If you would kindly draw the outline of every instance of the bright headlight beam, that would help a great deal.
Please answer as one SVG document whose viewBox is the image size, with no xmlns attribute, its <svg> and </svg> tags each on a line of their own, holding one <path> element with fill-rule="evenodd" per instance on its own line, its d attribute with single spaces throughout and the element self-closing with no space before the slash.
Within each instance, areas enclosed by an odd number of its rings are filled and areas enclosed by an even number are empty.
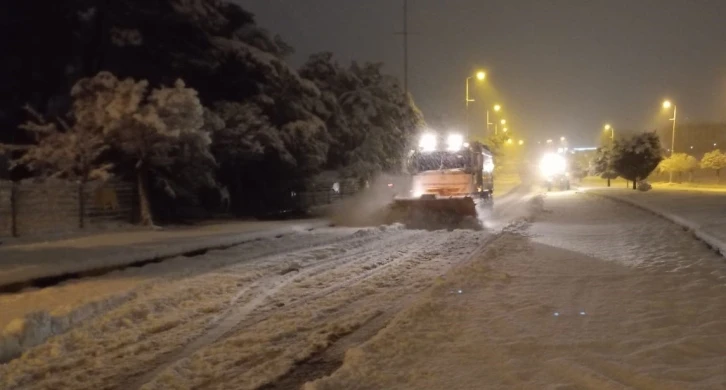
<svg viewBox="0 0 726 390">
<path fill-rule="evenodd" d="M 437 142 L 436 135 L 431 133 L 422 134 L 419 144 L 420 149 L 425 152 L 430 151 L 436 151 Z"/>
<path fill-rule="evenodd" d="M 484 162 L 483 166 L 483 170 L 488 173 L 492 173 L 493 172 L 495 167 L 493 161 L 490 159 L 486 159 Z"/>
<path fill-rule="evenodd" d="M 564 174 L 566 170 L 566 162 L 564 157 L 560 155 L 552 153 L 544 155 L 540 163 L 540 170 L 543 175 L 547 177 L 560 174 Z"/>
<path fill-rule="evenodd" d="M 453 133 L 448 135 L 447 142 L 447 151 L 453 152 L 461 150 L 462 147 L 464 143 L 464 140 L 463 135 L 457 133 Z"/>
</svg>

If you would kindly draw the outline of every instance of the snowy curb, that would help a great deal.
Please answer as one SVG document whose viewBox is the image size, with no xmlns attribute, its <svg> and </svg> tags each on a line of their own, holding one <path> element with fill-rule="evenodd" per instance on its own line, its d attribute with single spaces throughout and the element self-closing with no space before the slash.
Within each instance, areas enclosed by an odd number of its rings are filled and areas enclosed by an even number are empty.
<svg viewBox="0 0 726 390">
<path fill-rule="evenodd" d="M 680 216 L 673 214 L 651 205 L 646 205 L 641 202 L 626 198 L 621 196 L 594 191 L 583 191 L 587 194 L 591 194 L 616 201 L 650 212 L 686 229 L 692 233 L 695 237 L 708 245 L 716 251 L 722 256 L 726 257 L 726 242 L 714 236 L 701 228 L 701 226 Z"/>
<path fill-rule="evenodd" d="M 93 301 L 76 308 L 68 313 L 58 315 L 47 311 L 38 311 L 29 313 L 25 317 L 13 319 L 4 329 L 0 329 L 0 366 L 20 356 L 27 350 L 42 343 L 50 337 L 64 333 L 73 327 L 99 314 L 113 309 L 134 298 L 136 294 L 132 292 L 118 295 L 113 295 L 104 299 Z"/>
<path fill-rule="evenodd" d="M 0 293 L 15 292 L 27 287 L 38 286 L 48 286 L 58 284 L 54 281 L 80 278 L 86 276 L 96 276 L 134 265 L 156 262 L 181 256 L 192 256 L 214 250 L 223 250 L 255 240 L 290 234 L 301 229 L 308 230 L 328 226 L 328 222 L 317 222 L 254 232 L 213 234 L 195 237 L 189 243 L 169 245 L 164 247 L 141 249 L 136 253 L 123 252 L 107 256 L 100 256 L 84 261 L 64 261 L 59 263 L 51 264 L 47 267 L 28 270 L 0 272 Z"/>
</svg>

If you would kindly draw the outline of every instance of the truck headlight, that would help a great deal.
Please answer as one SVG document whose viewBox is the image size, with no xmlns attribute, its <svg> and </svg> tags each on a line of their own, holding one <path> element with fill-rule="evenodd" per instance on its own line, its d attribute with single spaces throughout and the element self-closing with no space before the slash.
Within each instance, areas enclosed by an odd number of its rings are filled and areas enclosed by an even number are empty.
<svg viewBox="0 0 726 390">
<path fill-rule="evenodd" d="M 454 152 L 461 150 L 464 144 L 464 139 L 463 135 L 457 133 L 453 133 L 448 135 L 447 142 L 447 151 Z"/>
<path fill-rule="evenodd" d="M 540 170 L 543 176 L 548 177 L 560 174 L 564 174 L 566 170 L 566 163 L 565 159 L 561 155 L 553 153 L 549 153 L 544 156 L 540 162 Z"/>
<path fill-rule="evenodd" d="M 437 142 L 436 135 L 431 133 L 427 133 L 422 135 L 419 143 L 419 147 L 423 152 L 430 151 L 435 151 L 437 146 Z"/>
</svg>

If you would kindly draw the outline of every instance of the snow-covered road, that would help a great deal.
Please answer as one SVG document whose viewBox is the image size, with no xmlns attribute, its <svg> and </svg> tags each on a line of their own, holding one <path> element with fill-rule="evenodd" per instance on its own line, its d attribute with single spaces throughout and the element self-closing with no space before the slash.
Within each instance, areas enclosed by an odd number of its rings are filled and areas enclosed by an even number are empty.
<svg viewBox="0 0 726 390">
<path fill-rule="evenodd" d="M 431 285 L 455 263 L 467 257 L 492 236 L 488 233 L 471 231 L 435 232 L 405 230 L 396 226 L 364 229 L 332 228 L 315 229 L 277 238 L 263 239 L 233 248 L 123 271 L 97 278 L 83 279 L 64 285 L 0 297 L 0 305 L 10 313 L 12 308 L 52 301 L 51 307 L 24 321 L 12 321 L 5 327 L 5 336 L 29 326 L 34 332 L 15 339 L 6 336 L 2 348 L 8 353 L 34 337 L 39 345 L 0 368 L 0 388 L 5 389 L 135 389 L 193 388 L 208 385 L 239 389 L 251 389 L 274 382 L 298 362 L 304 361 L 342 337 L 369 323 L 377 324 L 378 328 L 364 330 L 375 333 L 398 310 L 406 299 Z M 67 305 L 57 304 L 60 299 L 67 300 Z M 52 333 L 60 334 L 43 342 Z"/>
<path fill-rule="evenodd" d="M 602 198 L 569 192 L 550 194 L 545 201 L 545 210 L 528 229 L 499 237 L 467 266 L 450 272 L 445 282 L 431 289 L 370 341 L 347 352 L 343 367 L 329 377 L 307 384 L 306 390 L 359 389 L 719 389 L 726 388 L 726 267 L 722 258 L 669 222 L 637 209 Z"/>
<path fill-rule="evenodd" d="M 585 389 L 713 389 L 726 387 L 726 265 L 722 259 L 678 227 L 645 211 L 595 196 L 570 192 L 549 194 L 534 221 L 521 221 L 529 214 L 527 204 L 542 205 L 524 194 L 499 199 L 486 231 L 418 231 L 392 227 L 368 228 L 320 228 L 275 238 L 271 237 L 234 247 L 19 294 L 0 296 L 0 307 L 10 310 L 35 304 L 40 310 L 36 316 L 8 322 L 3 334 L 24 336 L 3 339 L 0 351 L 28 351 L 0 367 L 0 389 L 300 389 L 479 389 L 484 388 Z"/>
</svg>

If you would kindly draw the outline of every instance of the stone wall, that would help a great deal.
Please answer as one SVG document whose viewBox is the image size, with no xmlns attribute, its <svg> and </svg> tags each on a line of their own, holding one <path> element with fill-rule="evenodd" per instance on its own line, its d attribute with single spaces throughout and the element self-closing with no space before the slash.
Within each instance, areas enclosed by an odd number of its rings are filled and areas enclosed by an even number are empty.
<svg viewBox="0 0 726 390">
<path fill-rule="evenodd" d="M 64 233 L 71 233 L 79 228 L 78 197 L 78 186 L 73 183 L 64 183 L 50 182 L 48 183 L 23 183 L 15 187 L 15 196 L 16 234 L 20 237 Z"/>
<path fill-rule="evenodd" d="M 83 230 L 110 229 L 131 223 L 134 212 L 134 187 L 127 183 L 115 181 L 103 183 L 88 183 L 81 189 L 78 183 L 56 180 L 46 181 L 26 181 L 13 184 L 6 181 L 0 182 L 0 236 L 10 236 L 25 237 L 68 234 Z"/>
<path fill-rule="evenodd" d="M 11 205 L 12 183 L 13 182 L 0 180 L 0 237 L 7 237 L 12 236 L 12 209 Z"/>
</svg>

